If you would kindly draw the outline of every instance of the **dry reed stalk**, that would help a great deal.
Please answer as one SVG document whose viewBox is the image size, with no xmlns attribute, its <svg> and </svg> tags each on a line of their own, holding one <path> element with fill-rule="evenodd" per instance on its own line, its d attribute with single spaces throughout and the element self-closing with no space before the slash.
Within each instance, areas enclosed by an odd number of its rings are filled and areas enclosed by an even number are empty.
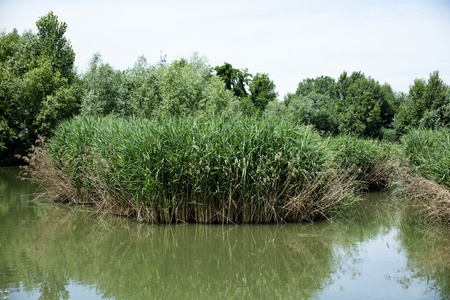
<svg viewBox="0 0 450 300">
<path fill-rule="evenodd" d="M 17 157 L 24 160 L 28 164 L 21 167 L 21 180 L 30 180 L 34 183 L 38 184 L 40 193 L 36 199 L 47 198 L 55 199 L 58 198 L 61 202 L 68 203 L 73 203 L 84 204 L 86 201 L 81 200 L 74 185 L 69 177 L 69 175 L 55 166 L 55 161 L 49 157 L 48 148 L 45 143 L 45 138 L 40 135 L 36 141 L 36 146 L 33 145 L 28 155 Z"/>
<path fill-rule="evenodd" d="M 119 192 L 111 190 L 108 184 L 91 168 L 85 167 L 86 175 L 89 179 L 91 189 L 88 191 L 84 188 L 77 187 L 69 174 L 58 167 L 56 161 L 49 156 L 48 149 L 44 137 L 40 136 L 36 141 L 36 145 L 31 148 L 28 155 L 21 157 L 28 165 L 21 167 L 21 173 L 22 179 L 30 180 L 35 183 L 40 187 L 39 192 L 36 199 L 57 200 L 64 203 L 70 204 L 96 206 L 101 211 L 128 217 L 133 217 L 142 222 L 147 222 L 151 221 L 152 215 L 149 209 L 143 206 L 139 206 L 133 201 L 131 196 L 123 188 Z M 101 161 L 103 159 L 96 157 Z"/>
<path fill-rule="evenodd" d="M 284 220 L 297 222 L 300 221 L 312 221 L 318 217 L 329 218 L 330 212 L 348 203 L 348 199 L 355 196 L 356 189 L 354 184 L 357 174 L 348 170 L 330 170 L 320 174 L 306 183 L 298 194 L 294 197 L 290 197 L 282 208 Z"/>
<path fill-rule="evenodd" d="M 380 161 L 375 164 L 367 173 L 361 173 L 358 169 L 357 180 L 363 184 L 358 188 L 358 192 L 367 192 L 384 189 L 388 187 L 390 183 L 392 174 L 398 167 L 398 162 L 395 160 L 389 160 L 385 161 Z"/>
<path fill-rule="evenodd" d="M 450 191 L 443 186 L 431 180 L 426 179 L 420 175 L 414 170 L 408 167 L 403 167 L 398 170 L 395 175 L 401 181 L 397 184 L 402 188 L 403 193 L 402 197 L 409 201 L 414 205 L 419 206 L 422 212 L 422 217 L 427 221 L 432 222 L 437 220 L 450 227 Z"/>
</svg>

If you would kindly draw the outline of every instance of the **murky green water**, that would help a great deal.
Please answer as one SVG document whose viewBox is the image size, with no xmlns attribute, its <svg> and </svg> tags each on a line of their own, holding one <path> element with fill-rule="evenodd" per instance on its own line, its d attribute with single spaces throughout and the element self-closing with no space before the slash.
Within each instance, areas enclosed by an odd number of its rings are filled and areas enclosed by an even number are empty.
<svg viewBox="0 0 450 300">
<path fill-rule="evenodd" d="M 450 235 L 448 229 L 412 225 L 405 211 L 393 204 L 386 193 L 371 194 L 345 218 L 311 224 L 223 226 L 188 225 L 165 225 L 157 226 L 138 224 L 131 220 L 110 216 L 103 216 L 86 210 L 59 205 L 30 203 L 34 189 L 28 182 L 17 180 L 17 168 L 0 168 L 0 291 L 9 290 L 8 299 L 309 299 L 448 299 L 450 295 Z"/>
</svg>

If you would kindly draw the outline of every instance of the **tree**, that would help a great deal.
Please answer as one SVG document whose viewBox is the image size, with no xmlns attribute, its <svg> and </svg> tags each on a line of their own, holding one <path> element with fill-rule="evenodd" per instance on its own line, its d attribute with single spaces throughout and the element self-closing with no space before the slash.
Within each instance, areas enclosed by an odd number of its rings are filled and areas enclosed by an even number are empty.
<svg viewBox="0 0 450 300">
<path fill-rule="evenodd" d="M 406 98 L 401 104 L 395 117 L 394 122 L 395 128 L 399 134 L 405 133 L 411 129 L 420 126 L 433 129 L 450 125 L 450 89 L 439 77 L 439 72 L 435 71 L 430 74 L 430 78 L 426 81 L 423 79 L 415 79 L 413 85 L 410 86 L 409 93 Z"/>
<path fill-rule="evenodd" d="M 62 76 L 68 79 L 69 83 L 72 83 L 75 78 L 74 66 L 75 54 L 69 42 L 64 35 L 68 25 L 64 22 L 59 22 L 57 17 L 51 10 L 48 14 L 40 18 L 36 23 L 38 31 L 37 35 L 38 39 L 38 55 L 48 57 L 51 63 L 54 72 L 60 72 Z"/>
<path fill-rule="evenodd" d="M 335 120 L 335 105 L 333 100 L 327 94 L 320 94 L 313 92 L 311 92 L 305 96 L 300 96 L 293 94 L 291 94 L 285 97 L 285 102 L 287 106 L 285 115 L 294 122 L 307 125 L 313 125 L 317 130 L 327 132 L 336 132 L 337 128 Z"/>
<path fill-rule="evenodd" d="M 275 89 L 275 84 L 269 79 L 268 74 L 257 73 L 253 78 L 250 84 L 249 89 L 251 94 L 250 98 L 255 106 L 259 111 L 263 111 L 269 102 L 276 100 L 278 95 Z"/>
<path fill-rule="evenodd" d="M 426 105 L 424 98 L 425 89 L 426 85 L 426 81 L 423 79 L 415 79 L 414 84 L 410 87 L 409 91 L 409 95 L 414 106 L 410 116 L 411 118 L 411 124 L 415 126 L 416 126 L 422 117 L 427 108 Z"/>
<path fill-rule="evenodd" d="M 428 79 L 427 84 L 424 90 L 423 97 L 426 109 L 419 124 L 427 128 L 436 129 L 440 127 L 448 126 L 450 123 L 450 89 L 439 77 L 439 71 L 435 71 L 430 74 L 430 78 Z"/>
<path fill-rule="evenodd" d="M 24 155 L 39 134 L 48 136 L 55 125 L 63 119 L 78 113 L 82 91 L 73 69 L 73 62 L 68 64 L 58 60 L 63 56 L 49 55 L 49 46 L 45 49 L 46 40 L 51 34 L 44 35 L 43 32 L 52 32 L 51 26 L 58 27 L 59 23 L 54 18 L 53 13 L 49 13 L 38 21 L 40 34 L 36 35 L 28 31 L 20 35 L 14 29 L 10 34 L 0 34 L 0 164 L 10 164 L 15 163 L 14 154 Z M 49 17 L 53 18 L 53 22 L 46 22 Z M 63 36 L 59 35 L 59 41 L 65 40 Z M 70 48 L 70 44 L 66 43 L 65 48 Z M 65 70 L 57 66 L 65 66 Z"/>
<path fill-rule="evenodd" d="M 135 110 L 133 114 L 144 117 L 152 117 L 155 113 L 155 109 L 161 104 L 161 90 L 159 82 L 159 71 L 164 65 L 149 66 L 144 56 L 140 56 L 134 66 L 126 72 L 127 87 L 129 91 L 130 102 Z"/>
<path fill-rule="evenodd" d="M 188 60 L 183 58 L 175 61 L 170 64 L 159 69 L 159 83 L 161 94 L 161 101 L 156 110 L 156 115 L 168 115 L 180 116 L 189 115 L 195 113 L 199 110 L 201 104 L 206 96 L 206 88 L 210 82 L 211 75 L 210 73 L 211 69 L 208 64 L 206 59 L 195 54 Z"/>
<path fill-rule="evenodd" d="M 225 85 L 227 89 L 232 91 L 236 97 L 247 97 L 248 95 L 246 88 L 248 86 L 250 75 L 246 69 L 240 70 L 233 68 L 231 64 L 225 62 L 223 66 L 216 66 L 214 69 L 218 77 L 225 82 Z"/>
<path fill-rule="evenodd" d="M 378 82 L 371 78 L 366 78 L 362 72 L 353 72 L 350 77 L 344 71 L 339 78 L 337 84 L 337 99 L 336 103 L 337 117 L 340 132 L 347 132 L 354 133 L 360 136 L 373 137 L 382 137 L 382 128 L 390 127 L 393 119 L 393 107 L 395 96 L 390 86 L 386 85 L 381 86 Z"/>
<path fill-rule="evenodd" d="M 303 82 L 299 83 L 296 92 L 297 96 L 305 96 L 312 92 L 314 92 L 317 94 L 327 95 L 332 99 L 336 98 L 336 83 L 334 79 L 328 76 L 321 76 L 314 79 L 310 78 L 303 80 Z"/>
<path fill-rule="evenodd" d="M 434 110 L 439 108 L 445 104 L 446 92 L 447 88 L 442 79 L 439 78 L 439 71 L 435 71 L 431 73 L 426 85 L 423 96 L 426 109 L 434 109 Z"/>
<path fill-rule="evenodd" d="M 210 82 L 206 89 L 206 96 L 200 105 L 201 110 L 210 115 L 220 115 L 224 113 L 228 110 L 231 103 L 237 99 L 230 90 L 226 89 L 225 85 L 221 79 L 218 76 L 214 75 L 210 78 Z"/>
<path fill-rule="evenodd" d="M 90 62 L 88 72 L 83 76 L 85 93 L 82 102 L 82 112 L 85 114 L 98 115 L 105 116 L 110 114 L 114 114 L 122 116 L 130 115 L 134 110 L 131 106 L 129 99 L 129 92 L 126 85 L 125 74 L 119 70 L 115 71 L 111 65 L 102 62 L 101 55 L 97 53 L 93 57 Z"/>
</svg>

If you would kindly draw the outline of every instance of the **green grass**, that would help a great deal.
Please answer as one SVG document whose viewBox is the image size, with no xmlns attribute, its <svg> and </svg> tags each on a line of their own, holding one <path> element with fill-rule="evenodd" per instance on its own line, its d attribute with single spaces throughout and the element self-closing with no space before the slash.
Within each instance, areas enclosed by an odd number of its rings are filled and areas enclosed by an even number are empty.
<svg viewBox="0 0 450 300">
<path fill-rule="evenodd" d="M 447 128 L 436 131 L 430 130 L 413 130 L 407 134 L 402 139 L 402 143 L 405 154 L 409 159 L 411 164 L 416 167 L 416 168 L 421 175 L 427 179 L 432 180 L 439 184 L 443 185 L 450 189 L 450 129 Z"/>
<path fill-rule="evenodd" d="M 329 138 L 329 144 L 328 148 L 332 155 L 331 159 L 335 165 L 339 165 L 341 168 L 351 170 L 355 175 L 360 191 L 373 191 L 382 189 L 388 186 L 391 173 L 394 167 L 395 158 L 398 154 L 398 150 L 393 144 L 377 140 L 367 139 L 363 139 L 350 135 L 341 135 L 337 137 Z"/>
<path fill-rule="evenodd" d="M 328 217 L 353 201 L 355 192 L 361 189 L 376 186 L 381 189 L 386 178 L 373 180 L 370 176 L 385 177 L 376 173 L 388 160 L 388 149 L 378 142 L 361 140 L 345 136 L 335 139 L 323 139 L 309 127 L 293 125 L 282 119 L 219 118 L 207 119 L 196 117 L 174 118 L 169 117 L 157 119 L 77 117 L 60 125 L 51 139 L 34 155 L 39 167 L 31 166 L 35 178 L 48 188 L 56 187 L 55 195 L 65 201 L 98 205 L 120 214 L 135 217 L 140 220 L 156 223 L 182 222 L 219 223 L 259 223 L 312 220 L 316 218 Z"/>
</svg>

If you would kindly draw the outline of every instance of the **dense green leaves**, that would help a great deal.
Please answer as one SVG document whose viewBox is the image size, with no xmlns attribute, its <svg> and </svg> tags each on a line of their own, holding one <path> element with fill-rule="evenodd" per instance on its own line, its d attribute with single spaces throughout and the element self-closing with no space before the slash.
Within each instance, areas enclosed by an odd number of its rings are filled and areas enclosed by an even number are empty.
<svg viewBox="0 0 450 300">
<path fill-rule="evenodd" d="M 83 77 L 86 93 L 83 99 L 82 113 L 93 115 L 113 115 L 127 116 L 134 115 L 148 118 L 168 115 L 175 116 L 184 116 L 196 114 L 221 114 L 231 109 L 236 99 L 231 91 L 227 90 L 224 83 L 216 75 L 212 75 L 210 66 L 205 58 L 194 55 L 188 60 L 184 59 L 177 60 L 167 65 L 159 64 L 155 66 L 149 66 L 143 56 L 139 58 L 134 67 L 124 72 L 114 69 L 108 64 L 102 62 L 100 55 L 96 54 L 93 58 L 88 72 Z"/>
<path fill-rule="evenodd" d="M 99 54 L 95 54 L 91 60 L 89 70 L 84 77 L 84 84 L 85 94 L 82 103 L 82 114 L 101 115 L 116 114 L 124 116 L 129 114 L 132 110 L 130 106 L 128 90 L 126 86 L 126 80 L 123 72 L 114 70 L 109 64 L 105 64 L 101 62 L 101 58 Z"/>
<path fill-rule="evenodd" d="M 410 86 L 409 93 L 402 102 L 395 117 L 394 124 L 395 129 L 401 134 L 408 132 L 410 130 L 419 126 L 431 129 L 436 129 L 449 126 L 450 122 L 450 89 L 439 77 L 439 73 L 436 71 L 431 73 L 428 81 L 421 79 L 416 79 L 413 85 Z"/>
<path fill-rule="evenodd" d="M 276 100 L 278 95 L 275 89 L 276 87 L 273 81 L 269 78 L 268 74 L 258 73 L 254 76 L 249 73 L 247 69 L 241 70 L 233 68 L 231 64 L 225 62 L 223 66 L 216 66 L 214 69 L 218 77 L 224 82 L 227 89 L 233 92 L 235 96 L 242 102 L 237 105 L 237 110 L 244 115 L 260 115 L 265 109 L 268 104 L 273 101 Z"/>
<path fill-rule="evenodd" d="M 360 72 L 354 72 L 349 76 L 344 71 L 337 81 L 327 76 L 320 76 L 315 79 L 311 78 L 306 79 L 299 83 L 295 94 L 288 94 L 283 101 L 287 108 L 284 112 L 293 121 L 313 126 L 320 131 L 332 133 L 350 133 L 362 137 L 381 137 L 386 128 L 390 128 L 398 102 L 396 97 L 389 85 L 381 85 L 376 81 Z M 273 109 L 275 105 L 268 108 Z"/>
<path fill-rule="evenodd" d="M 15 153 L 24 155 L 38 134 L 48 135 L 53 127 L 61 120 L 78 113 L 80 97 L 82 92 L 74 74 L 73 64 L 75 55 L 64 35 L 66 27 L 65 23 L 59 23 L 57 17 L 51 12 L 37 22 L 39 32 L 36 36 L 29 31 L 20 36 L 15 29 L 10 34 L 0 34 L 0 162 L 4 164 L 13 163 Z"/>
<path fill-rule="evenodd" d="M 337 114 L 340 132 L 351 132 L 360 136 L 375 137 L 381 137 L 381 131 L 382 127 L 388 127 L 392 120 L 392 104 L 388 101 L 393 98 L 393 91 L 389 88 L 384 88 L 374 79 L 365 77 L 361 72 L 354 72 L 348 78 L 344 72 L 338 80 L 338 93 L 341 97 L 337 103 Z"/>
<path fill-rule="evenodd" d="M 250 80 L 250 75 L 247 70 L 240 70 L 233 68 L 231 64 L 225 62 L 223 66 L 216 66 L 214 69 L 217 75 L 221 80 L 225 82 L 226 89 L 233 91 L 234 95 L 238 97 L 247 97 L 248 95 L 246 88 Z"/>
<path fill-rule="evenodd" d="M 328 76 L 321 76 L 314 79 L 310 78 L 306 79 L 299 83 L 297 89 L 295 93 L 298 96 L 307 96 L 309 93 L 314 92 L 318 94 L 328 95 L 331 99 L 336 97 L 336 87 L 335 80 Z"/>
<path fill-rule="evenodd" d="M 250 84 L 249 89 L 251 94 L 250 97 L 256 108 L 260 110 L 260 111 L 264 111 L 268 103 L 277 99 L 278 94 L 275 90 L 275 85 L 272 80 L 271 81 L 267 74 L 257 73 L 253 78 Z"/>
<path fill-rule="evenodd" d="M 37 50 L 39 55 L 48 57 L 51 63 L 54 73 L 59 72 L 64 77 L 68 79 L 71 84 L 75 77 L 74 66 L 75 54 L 69 42 L 64 35 L 68 25 L 64 22 L 59 22 L 58 17 L 51 12 L 48 13 L 48 14 L 40 18 L 36 23 L 38 31 L 37 35 L 38 39 L 38 48 Z"/>
</svg>

